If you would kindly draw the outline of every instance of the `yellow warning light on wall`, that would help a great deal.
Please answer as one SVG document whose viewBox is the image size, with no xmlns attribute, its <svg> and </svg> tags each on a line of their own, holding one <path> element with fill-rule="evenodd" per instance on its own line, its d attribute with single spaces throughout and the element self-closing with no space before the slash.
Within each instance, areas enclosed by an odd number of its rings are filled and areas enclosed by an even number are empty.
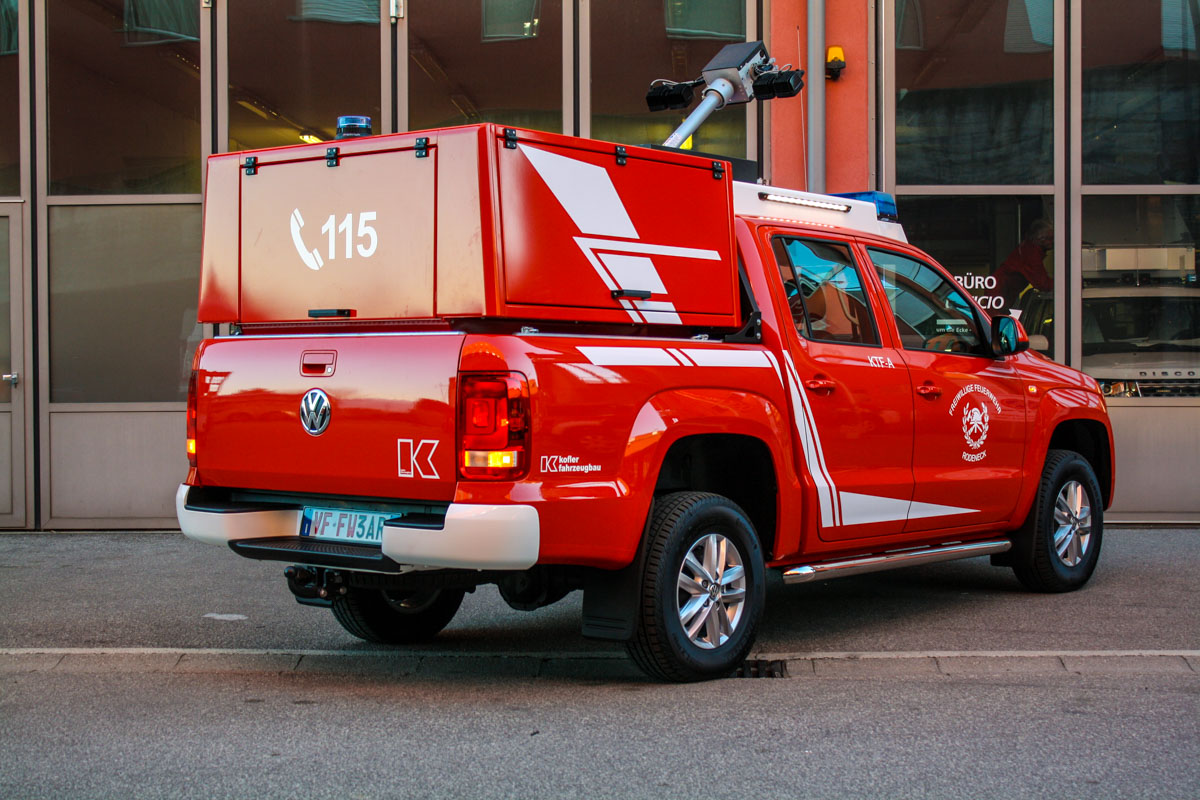
<svg viewBox="0 0 1200 800">
<path fill-rule="evenodd" d="M 842 72 L 846 66 L 846 62 L 843 48 L 839 46 L 831 46 L 827 48 L 826 65 L 826 78 L 835 81 L 839 79 Z"/>
</svg>

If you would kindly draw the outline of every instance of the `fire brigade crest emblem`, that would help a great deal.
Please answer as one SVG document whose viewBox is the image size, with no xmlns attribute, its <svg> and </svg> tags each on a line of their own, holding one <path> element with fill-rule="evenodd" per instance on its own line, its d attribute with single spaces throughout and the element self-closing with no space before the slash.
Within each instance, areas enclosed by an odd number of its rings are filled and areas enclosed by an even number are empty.
<svg viewBox="0 0 1200 800">
<path fill-rule="evenodd" d="M 989 433 L 991 414 L 1001 414 L 1001 405 L 993 393 L 985 385 L 974 383 L 961 388 L 950 405 L 949 413 L 952 418 L 958 413 L 961 423 L 961 428 L 967 448 L 961 452 L 962 459 L 968 463 L 979 462 L 987 457 L 987 450 L 983 449 Z"/>
<path fill-rule="evenodd" d="M 989 416 L 986 404 L 982 403 L 978 406 L 972 406 L 969 402 L 963 405 L 962 428 L 965 440 L 969 448 L 977 451 L 985 443 L 989 427 Z"/>
</svg>

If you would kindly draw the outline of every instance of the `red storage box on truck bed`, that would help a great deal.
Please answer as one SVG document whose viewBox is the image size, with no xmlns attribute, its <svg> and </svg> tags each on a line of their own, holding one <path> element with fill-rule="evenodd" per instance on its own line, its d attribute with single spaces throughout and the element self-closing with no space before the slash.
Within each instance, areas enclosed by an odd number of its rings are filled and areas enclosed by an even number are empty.
<svg viewBox="0 0 1200 800">
<path fill-rule="evenodd" d="M 209 163 L 199 319 L 204 322 L 297 324 L 328 317 L 375 322 L 472 317 L 737 327 L 739 294 L 733 249 L 731 179 L 722 163 L 681 154 L 482 124 L 472 126 L 215 156 Z"/>
</svg>

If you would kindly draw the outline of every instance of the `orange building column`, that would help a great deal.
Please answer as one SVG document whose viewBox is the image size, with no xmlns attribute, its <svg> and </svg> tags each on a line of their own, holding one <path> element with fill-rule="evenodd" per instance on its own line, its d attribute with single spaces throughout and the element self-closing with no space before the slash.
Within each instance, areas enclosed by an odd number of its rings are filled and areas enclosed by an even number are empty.
<svg viewBox="0 0 1200 800">
<path fill-rule="evenodd" d="M 871 152 L 869 89 L 876 76 L 870 64 L 875 43 L 871 39 L 870 8 L 864 0 L 840 0 L 826 3 L 826 45 L 844 48 L 846 67 L 837 81 L 824 79 L 824 63 L 810 65 L 806 63 L 807 7 L 805 0 L 772 0 L 768 47 L 770 53 L 781 66 L 790 63 L 805 70 L 805 86 L 814 80 L 824 80 L 826 97 L 826 189 L 831 192 L 870 190 Z M 806 88 L 797 98 L 772 100 L 770 132 L 772 167 L 768 179 L 773 184 L 789 188 L 806 189 Z"/>
</svg>

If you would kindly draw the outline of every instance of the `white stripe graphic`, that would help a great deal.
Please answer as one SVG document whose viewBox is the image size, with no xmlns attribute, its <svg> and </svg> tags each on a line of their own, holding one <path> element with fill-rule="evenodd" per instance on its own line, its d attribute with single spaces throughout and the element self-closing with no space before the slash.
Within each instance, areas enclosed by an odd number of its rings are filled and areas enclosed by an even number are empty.
<svg viewBox="0 0 1200 800">
<path fill-rule="evenodd" d="M 979 513 L 977 509 L 951 506 L 842 491 L 838 493 L 840 501 L 841 524 L 845 526 L 857 525 Z"/>
<path fill-rule="evenodd" d="M 787 378 L 785 382 L 793 403 L 795 423 L 800 436 L 809 470 L 817 489 L 823 527 L 836 527 L 841 525 L 840 512 L 836 488 L 826 466 L 819 436 L 811 410 L 800 386 L 800 382 L 789 352 L 785 350 L 784 355 Z"/>
<path fill-rule="evenodd" d="M 676 311 L 673 303 L 663 301 L 633 300 L 634 305 L 643 316 L 647 322 L 654 322 L 662 324 L 681 324 L 681 320 Z"/>
<path fill-rule="evenodd" d="M 689 348 L 681 351 L 699 366 L 714 367 L 749 367 L 770 368 L 772 364 L 767 355 L 767 351 L 759 350 L 738 350 Z"/>
<path fill-rule="evenodd" d="M 674 359 L 675 359 L 679 366 L 691 366 L 692 364 L 684 359 L 682 355 L 679 351 L 672 348 L 664 348 L 667 353 Z"/>
<path fill-rule="evenodd" d="M 668 366 L 742 368 L 769 368 L 773 366 L 772 356 L 765 351 L 728 351 L 720 349 L 683 348 L 633 346 L 582 346 L 577 349 L 593 364 L 600 366 Z"/>
<path fill-rule="evenodd" d="M 915 519 L 962 514 L 979 513 L 980 510 L 920 502 L 913 500 L 906 518 Z"/>
<path fill-rule="evenodd" d="M 518 146 L 582 233 L 630 238 L 638 238 L 638 234 L 605 168 L 525 145 Z"/>
<path fill-rule="evenodd" d="M 662 348 L 654 347 L 579 347 L 578 350 L 592 363 L 599 366 L 679 366 L 679 362 Z"/>
<path fill-rule="evenodd" d="M 720 260 L 720 255 L 717 251 L 703 249 L 650 244 L 634 241 L 625 242 L 585 237 L 575 237 L 576 243 L 582 248 L 597 250 L 602 250 L 606 252 L 637 253 L 652 255 L 659 255 L 702 260 Z"/>
<path fill-rule="evenodd" d="M 609 253 L 600 253 L 599 257 L 618 286 L 627 289 L 638 289 L 648 291 L 654 294 L 666 294 L 666 290 L 651 260 L 644 255 L 629 255 Z"/>
</svg>

